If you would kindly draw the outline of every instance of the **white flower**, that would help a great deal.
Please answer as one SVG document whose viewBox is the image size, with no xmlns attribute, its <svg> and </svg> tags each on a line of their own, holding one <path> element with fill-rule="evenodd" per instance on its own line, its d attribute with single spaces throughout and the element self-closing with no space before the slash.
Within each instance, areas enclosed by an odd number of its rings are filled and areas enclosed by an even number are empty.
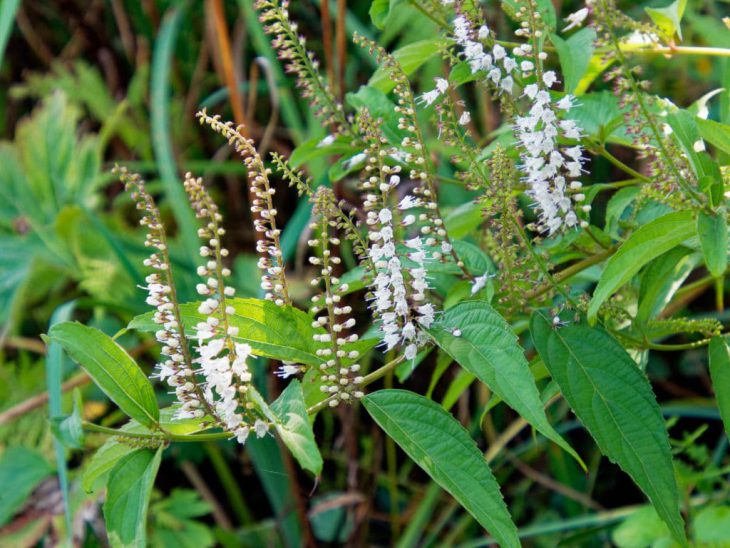
<svg viewBox="0 0 730 548">
<path fill-rule="evenodd" d="M 436 85 L 436 90 L 441 94 L 445 93 L 447 90 L 449 85 L 447 80 L 443 78 L 437 78 L 435 79 Z"/>
<path fill-rule="evenodd" d="M 257 419 L 254 424 L 254 429 L 257 437 L 260 438 L 264 437 L 268 433 L 269 429 L 269 425 L 265 422 L 260 419 Z"/>
<path fill-rule="evenodd" d="M 588 8 L 585 7 L 577 11 L 568 15 L 565 20 L 570 24 L 564 28 L 563 32 L 570 30 L 573 28 L 581 26 L 587 17 L 589 12 Z"/>
<path fill-rule="evenodd" d="M 549 88 L 553 88 L 552 87 L 557 81 L 557 77 L 555 72 L 553 71 L 548 71 L 543 74 L 543 80 L 544 84 Z"/>
<path fill-rule="evenodd" d="M 693 143 L 693 150 L 696 152 L 701 152 L 706 150 L 705 144 L 703 140 L 699 139 Z"/>
<path fill-rule="evenodd" d="M 331 145 L 335 140 L 335 136 L 330 134 L 323 138 L 316 146 L 316 148 L 320 148 Z"/>
<path fill-rule="evenodd" d="M 429 106 L 437 100 L 440 95 L 438 90 L 435 89 L 424 93 L 419 97 L 419 101 L 428 106 Z"/>
<path fill-rule="evenodd" d="M 360 164 L 366 160 L 367 156 L 365 153 L 358 153 L 350 158 L 344 162 L 343 167 L 347 170 L 351 169 L 356 166 Z"/>
<path fill-rule="evenodd" d="M 490 276 L 488 271 L 481 276 L 475 278 L 472 284 L 471 291 L 471 296 L 475 295 L 485 287 L 487 282 Z"/>
<path fill-rule="evenodd" d="M 410 195 L 406 195 L 401 201 L 398 206 L 401 211 L 404 211 L 412 208 L 421 206 L 421 200 Z"/>
<path fill-rule="evenodd" d="M 274 373 L 278 376 L 283 379 L 285 379 L 298 374 L 301 370 L 301 367 L 299 365 L 287 363 L 285 363 Z"/>
</svg>

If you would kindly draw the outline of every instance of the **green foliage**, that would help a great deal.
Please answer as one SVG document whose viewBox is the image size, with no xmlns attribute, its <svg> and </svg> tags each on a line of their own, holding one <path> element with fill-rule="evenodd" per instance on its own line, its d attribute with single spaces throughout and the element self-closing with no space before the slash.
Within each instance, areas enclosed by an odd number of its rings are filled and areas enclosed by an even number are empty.
<svg viewBox="0 0 730 548">
<path fill-rule="evenodd" d="M 553 428 L 547 419 L 534 378 L 530 373 L 527 361 L 516 337 L 502 317 L 487 303 L 476 301 L 466 301 L 447 310 L 439 322 L 430 332 L 437 344 L 465 369 L 482 381 L 498 396 L 514 409 L 537 430 L 560 446 L 584 466 L 579 456 Z M 453 333 L 458 328 L 459 334 Z"/>
<path fill-rule="evenodd" d="M 596 441 L 602 452 L 627 472 L 653 503 L 659 515 L 678 541 L 685 541 L 683 521 L 679 511 L 679 494 L 674 476 L 666 428 L 654 395 L 646 378 L 620 344 L 602 329 L 583 324 L 555 329 L 543 315 L 536 313 L 531 320 L 531 334 L 539 353 L 568 403 Z"/>
<path fill-rule="evenodd" d="M 52 473 L 52 469 L 43 457 L 35 452 L 21 447 L 15 447 L 6 450 L 0 458 L 0 483 L 3 487 L 0 497 L 0 526 L 5 525 L 24 502 L 26 498 L 38 484 Z"/>
<path fill-rule="evenodd" d="M 60 345 L 75 361 L 81 365 L 107 395 L 113 401 L 130 417 L 149 427 L 157 425 L 159 420 L 159 410 L 152 386 L 140 368 L 124 349 L 103 332 L 76 322 L 67 322 L 53 325 L 49 333 L 50 340 Z"/>
<path fill-rule="evenodd" d="M 137 449 L 122 457 L 110 471 L 108 483 L 106 500 L 104 504 L 104 516 L 111 546 L 116 547 L 137 546 L 142 547 L 146 546 L 147 511 L 149 506 L 153 485 L 160 465 L 163 448 L 159 448 L 155 451 L 147 449 Z"/>
<path fill-rule="evenodd" d="M 497 483 L 482 455 L 467 432 L 453 417 L 432 401 L 411 392 L 400 390 L 382 390 L 367 396 L 364 400 L 365 407 L 381 428 L 398 443 L 400 447 L 440 485 L 450 493 L 504 546 L 520 546 L 516 530 L 505 505 Z"/>
<path fill-rule="evenodd" d="M 591 322 L 595 321 L 600 307 L 611 295 L 625 284 L 649 262 L 657 257 L 681 244 L 695 234 L 694 214 L 690 211 L 680 211 L 667 214 L 644 225 L 631 235 L 608 261 L 593 295 L 588 311 L 588 317 Z"/>
</svg>

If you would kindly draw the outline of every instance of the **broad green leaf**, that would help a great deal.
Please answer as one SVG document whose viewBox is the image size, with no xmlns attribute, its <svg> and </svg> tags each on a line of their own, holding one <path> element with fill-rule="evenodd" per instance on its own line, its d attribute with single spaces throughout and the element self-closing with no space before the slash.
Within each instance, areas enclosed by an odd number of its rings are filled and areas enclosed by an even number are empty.
<svg viewBox="0 0 730 548">
<path fill-rule="evenodd" d="M 147 378 L 127 352 L 107 335 L 96 329 L 74 322 L 66 322 L 52 326 L 49 335 L 51 341 L 59 343 L 69 355 L 86 370 L 95 382 L 120 409 L 130 417 L 147 426 L 154 426 L 159 420 L 159 410 L 152 386 Z"/>
<path fill-rule="evenodd" d="M 110 544 L 114 547 L 127 547 L 132 546 L 142 548 L 146 547 L 146 534 L 147 512 L 154 481 L 160 464 L 163 448 L 161 447 L 155 451 L 147 449 L 138 449 L 122 457 L 110 472 L 109 476 L 106 501 L 103 506 L 103 511 Z"/>
<path fill-rule="evenodd" d="M 292 380 L 276 401 L 272 403 L 270 407 L 277 419 L 276 424 L 276 429 L 282 440 L 302 467 L 310 471 L 317 476 L 321 474 L 323 461 L 316 442 L 310 421 L 308 416 L 301 383 L 297 380 Z"/>
<path fill-rule="evenodd" d="M 280 307 L 272 302 L 261 299 L 245 299 L 238 298 L 226 300 L 229 305 L 234 307 L 234 313 L 229 316 L 230 325 L 239 329 L 236 341 L 250 344 L 256 355 L 273 359 L 315 366 L 323 362 L 316 354 L 316 347 L 312 337 L 317 331 L 311 326 L 312 320 L 306 313 L 292 307 Z M 180 306 L 187 336 L 194 336 L 194 325 L 205 320 L 206 316 L 198 312 L 198 303 L 187 303 Z M 151 332 L 159 328 L 152 320 L 152 313 L 147 313 L 133 319 L 127 328 Z"/>
<path fill-rule="evenodd" d="M 398 61 L 402 69 L 407 75 L 411 74 L 435 55 L 438 51 L 440 41 L 435 39 L 417 41 L 404 46 L 393 53 L 394 58 Z M 390 69 L 383 67 L 379 67 L 369 80 L 368 85 L 387 93 L 395 87 L 395 83 L 390 75 Z"/>
<path fill-rule="evenodd" d="M 709 366 L 713 388 L 715 392 L 719 410 L 724 424 L 726 433 L 730 436 L 730 351 L 724 337 L 718 336 L 714 336 L 710 342 L 709 347 Z"/>
<path fill-rule="evenodd" d="M 676 0 L 664 8 L 654 8 L 646 7 L 645 10 L 655 24 L 668 40 L 673 40 L 675 34 L 682 40 L 681 22 L 686 6 L 688 0 Z"/>
<path fill-rule="evenodd" d="M 6 46 L 14 25 L 15 18 L 15 14 L 20 4 L 20 0 L 6 0 L 0 6 L 0 68 L 2 67 L 2 63 Z"/>
<path fill-rule="evenodd" d="M 676 292 L 698 263 L 698 255 L 686 247 L 678 246 L 665 253 L 650 263 L 641 275 L 638 310 L 636 316 L 636 321 L 641 324 L 645 324 L 648 320 L 657 316 L 669 302 Z"/>
<path fill-rule="evenodd" d="M 435 481 L 455 498 L 504 547 L 520 547 L 516 529 L 501 495 L 499 487 L 481 452 L 463 426 L 451 415 L 434 402 L 422 396 L 403 390 L 380 390 L 366 396 L 363 401 L 366 410 L 378 424 L 400 447 L 416 463 Z"/>
<path fill-rule="evenodd" d="M 710 215 L 703 211 L 699 212 L 697 219 L 697 232 L 707 267 L 711 275 L 715 277 L 721 276 L 725 271 L 727 267 L 728 240 L 726 216 L 724 210 L 722 210 L 716 214 Z"/>
<path fill-rule="evenodd" d="M 630 515 L 612 532 L 611 537 L 614 544 L 617 548 L 635 548 L 638 546 L 671 546 L 671 536 L 667 526 L 658 515 L 655 509 L 651 506 L 642 506 Z"/>
<path fill-rule="evenodd" d="M 490 305 L 483 301 L 466 301 L 447 310 L 429 332 L 438 345 L 446 352 L 463 368 L 483 382 L 497 395 L 540 432 L 565 450 L 583 466 L 582 460 L 570 446 L 553 428 L 547 418 L 535 381 L 517 337 L 509 325 Z M 462 333 L 458 336 L 453 335 L 453 330 L 458 328 Z"/>
<path fill-rule="evenodd" d="M 398 126 L 399 116 L 395 110 L 395 105 L 382 90 L 376 88 L 371 86 L 361 86 L 356 93 L 348 93 L 346 96 L 346 102 L 358 111 L 366 109 L 374 120 L 379 120 L 379 127 L 386 139 L 395 144 L 400 142 L 406 134 Z"/>
<path fill-rule="evenodd" d="M 594 49 L 594 43 L 596 39 L 596 33 L 594 29 L 590 28 L 583 28 L 575 33 L 566 40 L 554 34 L 551 35 L 551 39 L 557 51 L 564 79 L 564 91 L 567 93 L 573 93 L 586 72 L 590 63 Z"/>
<path fill-rule="evenodd" d="M 698 546 L 717 547 L 730 545 L 730 507 L 722 504 L 710 505 L 698 510 L 694 517 L 693 523 L 694 539 Z"/>
<path fill-rule="evenodd" d="M 20 508 L 28 496 L 43 479 L 51 475 L 52 469 L 45 459 L 36 452 L 24 447 L 11 447 L 4 450 L 0 458 L 0 527 L 6 524 Z"/>
<path fill-rule="evenodd" d="M 646 264 L 694 235 L 695 231 L 695 224 L 692 211 L 681 211 L 669 213 L 644 225 L 635 232 L 625 241 L 614 255 L 610 258 L 595 290 L 588 309 L 588 318 L 591 323 L 595 322 L 599 308 L 612 294 L 631 279 Z"/>
<path fill-rule="evenodd" d="M 699 118 L 694 118 L 701 137 L 725 153 L 730 155 L 730 125 L 721 123 L 711 120 Z"/>
<path fill-rule="evenodd" d="M 668 437 L 663 417 L 648 380 L 620 344 L 603 329 L 580 324 L 554 329 L 551 322 L 540 313 L 534 313 L 531 319 L 530 328 L 537 350 L 570 406 L 597 443 L 602 453 L 622 468 L 648 497 L 677 540 L 686 542 L 682 518 L 679 512 L 679 493 L 675 479 Z"/>
</svg>

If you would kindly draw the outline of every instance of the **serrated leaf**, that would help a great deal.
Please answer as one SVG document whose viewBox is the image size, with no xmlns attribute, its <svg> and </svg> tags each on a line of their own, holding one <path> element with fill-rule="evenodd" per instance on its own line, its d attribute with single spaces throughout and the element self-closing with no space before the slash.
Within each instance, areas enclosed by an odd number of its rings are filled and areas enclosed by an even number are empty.
<svg viewBox="0 0 730 548">
<path fill-rule="evenodd" d="M 564 79 L 564 91 L 567 93 L 573 93 L 588 69 L 593 53 L 595 47 L 596 33 L 594 29 L 590 28 L 583 28 L 576 32 L 566 40 L 554 34 L 551 35 L 551 39 L 557 51 Z"/>
<path fill-rule="evenodd" d="M 631 279 L 646 264 L 694 235 L 695 231 L 695 224 L 692 211 L 681 211 L 669 213 L 644 225 L 631 235 L 608 261 L 595 290 L 588 309 L 588 318 L 591 323 L 595 321 L 599 308 L 612 294 Z"/>
<path fill-rule="evenodd" d="M 363 397 L 363 404 L 370 415 L 378 424 L 400 447 L 418 465 L 437 483 L 448 492 L 504 547 L 520 546 L 517 531 L 501 495 L 499 487 L 481 452 L 462 425 L 436 403 L 422 396 L 403 390 L 381 390 Z"/>
<path fill-rule="evenodd" d="M 130 417 L 149 427 L 159 423 L 159 410 L 152 385 L 136 363 L 124 349 L 103 332 L 76 322 L 65 322 L 53 326 L 49 332 L 50 339 L 59 344 L 92 378 L 95 382 L 120 409 Z"/>
<path fill-rule="evenodd" d="M 416 70 L 434 56 L 438 51 L 440 41 L 436 39 L 429 39 L 411 43 L 393 52 L 393 56 L 399 63 L 404 72 L 408 75 L 412 74 Z M 395 87 L 395 83 L 390 75 L 390 69 L 380 66 L 370 79 L 367 85 L 387 93 Z"/>
<path fill-rule="evenodd" d="M 709 347 L 709 366 L 713 387 L 716 397 L 720 414 L 724 424 L 726 434 L 730 437 L 730 350 L 724 337 L 718 336 L 714 336 L 710 342 Z"/>
<path fill-rule="evenodd" d="M 280 437 L 302 468 L 310 471 L 317 476 L 321 474 L 323 461 L 316 442 L 310 421 L 308 416 L 301 383 L 297 380 L 292 380 L 279 397 L 270 406 L 271 410 L 277 418 L 276 429 Z"/>
<path fill-rule="evenodd" d="M 648 497 L 677 540 L 686 543 L 683 521 L 679 511 L 679 493 L 675 479 L 667 431 L 660 409 L 647 378 L 617 341 L 603 329 L 580 324 L 554 329 L 551 322 L 542 314 L 536 313 L 531 317 L 530 328 L 537 350 L 570 406 L 594 439 L 602 453 L 622 468 Z"/>
<path fill-rule="evenodd" d="M 490 305 L 483 301 L 465 301 L 444 312 L 441 318 L 429 331 L 435 342 L 463 368 L 483 382 L 497 395 L 541 433 L 561 447 L 572 456 L 584 467 L 582 460 L 564 439 L 556 432 L 547 419 L 537 386 L 517 337 L 508 324 Z M 460 337 L 454 336 L 452 331 L 457 328 L 461 331 Z"/>
<path fill-rule="evenodd" d="M 122 457 L 110 472 L 106 500 L 103 506 L 103 511 L 110 544 L 114 547 L 128 547 L 132 546 L 142 548 L 146 546 L 146 534 L 147 512 L 154 482 L 160 464 L 163 447 L 154 451 L 147 449 L 138 449 Z"/>
<path fill-rule="evenodd" d="M 699 238 L 706 265 L 710 273 L 714 277 L 718 277 L 724 274 L 727 267 L 728 241 L 727 226 L 726 216 L 724 211 L 711 215 L 702 211 L 698 213 L 697 222 L 697 234 Z"/>
<path fill-rule="evenodd" d="M 316 354 L 316 348 L 312 338 L 317 331 L 311 326 L 312 320 L 305 312 L 292 307 L 279 307 L 273 302 L 260 299 L 247 299 L 237 298 L 227 300 L 227 305 L 234 307 L 234 313 L 229 316 L 229 325 L 238 328 L 238 334 L 234 339 L 239 342 L 249 344 L 256 355 L 273 359 L 315 366 L 323 362 Z M 180 307 L 186 334 L 191 337 L 195 334 L 194 327 L 197 323 L 205 321 L 206 316 L 198 312 L 198 303 L 186 303 Z M 127 328 L 143 331 L 155 331 L 159 328 L 152 320 L 152 313 L 147 313 L 133 319 Z"/>
</svg>

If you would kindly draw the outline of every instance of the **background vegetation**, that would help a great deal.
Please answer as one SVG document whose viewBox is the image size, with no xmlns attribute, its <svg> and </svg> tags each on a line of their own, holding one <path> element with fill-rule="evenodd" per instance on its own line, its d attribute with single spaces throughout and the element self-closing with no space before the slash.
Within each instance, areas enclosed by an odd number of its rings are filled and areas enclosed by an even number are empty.
<svg viewBox="0 0 730 548">
<path fill-rule="evenodd" d="M 106 544 L 102 514 L 103 482 L 88 471 L 90 455 L 107 440 L 103 434 L 87 434 L 84 447 L 70 448 L 62 418 L 81 400 L 80 415 L 105 426 L 118 426 L 123 415 L 70 359 L 47 350 L 40 338 L 53 324 L 73 317 L 113 335 L 145 311 L 142 261 L 146 254 L 133 203 L 109 171 L 116 161 L 144 175 L 176 237 L 172 258 L 179 267 L 183 301 L 196 299 L 194 273 L 198 243 L 180 176 L 188 170 L 203 176 L 224 211 L 235 286 L 239 296 L 260 296 L 244 166 L 212 133 L 201 129 L 193 114 L 202 107 L 246 125 L 263 152 L 276 151 L 304 163 L 316 183 L 334 184 L 343 195 L 353 189 L 337 182 L 343 166 L 318 155 L 314 147 L 327 133 L 284 71 L 265 36 L 250 0 L 191 2 L 152 0 L 33 1 L 3 0 L 0 9 L 0 338 L 0 544 L 6 546 L 69 541 L 90 546 Z M 323 415 L 315 428 L 326 465 L 318 482 L 297 467 L 272 437 L 243 448 L 232 443 L 174 444 L 165 454 L 149 511 L 148 540 L 153 546 L 236 546 L 324 544 L 488 545 L 479 524 L 397 449 L 359 406 Z M 639 546 L 670 542 L 667 530 L 632 482 L 602 455 L 563 403 L 550 409 L 550 419 L 587 462 L 587 475 L 566 452 L 523 429 L 491 463 L 524 541 L 532 545 Z M 647 369 L 670 429 L 680 487 L 701 510 L 691 516 L 694 541 L 730 544 L 728 445 L 707 372 L 706 349 L 679 352 L 651 352 Z M 366 51 L 350 43 L 353 32 L 373 39 L 391 51 L 408 46 L 424 61 L 412 78 L 415 90 L 426 91 L 447 71 L 432 41 L 441 25 L 415 2 L 302 0 L 290 7 L 336 94 L 354 108 L 373 99 L 359 89 L 378 67 Z M 482 422 L 489 391 L 441 354 L 432 353 L 412 376 L 406 367 L 382 379 L 383 387 L 401 383 L 446 407 L 488 447 L 501 443 L 500 434 L 520 427 L 520 419 L 506 406 L 496 406 Z M 703 56 L 646 54 L 639 63 L 654 92 L 685 108 L 719 88 L 730 89 L 730 59 Z M 283 184 L 276 201 L 284 228 L 282 244 L 292 267 L 293 297 L 300 302 L 307 297 L 304 232 L 311 206 Z M 727 0 L 688 1 L 682 24 L 683 44 L 729 48 L 730 33 L 721 18 L 729 14 Z M 691 286 L 672 305 L 688 319 L 730 320 L 710 285 Z M 444 172 L 440 198 L 453 230 L 474 231 L 474 211 L 463 208 L 474 196 Z M 503 138 L 501 115 L 484 95 L 467 97 L 473 115 L 485 129 L 487 147 Z M 155 361 L 154 341 L 138 333 L 125 333 L 118 340 L 149 368 Z M 607 160 L 598 157 L 591 164 L 589 184 L 618 180 L 621 172 Z M 491 27 L 507 30 L 513 25 L 495 1 L 483 6 Z M 730 121 L 730 95 L 724 93 L 709 105 L 715 119 Z M 664 2 L 622 2 L 627 15 L 648 21 L 644 9 Z M 599 78 L 592 88 L 597 109 L 614 109 Z M 634 161 L 617 129 L 611 150 L 619 160 Z M 578 2 L 554 0 L 555 11 L 564 16 L 581 7 Z M 593 201 L 599 216 L 606 216 L 609 193 Z M 582 283 L 595 283 L 598 272 L 587 271 Z M 434 129 L 427 139 L 438 149 L 439 137 Z M 272 377 L 267 390 L 277 394 L 281 388 Z M 160 387 L 158 397 L 171 399 Z"/>
</svg>

